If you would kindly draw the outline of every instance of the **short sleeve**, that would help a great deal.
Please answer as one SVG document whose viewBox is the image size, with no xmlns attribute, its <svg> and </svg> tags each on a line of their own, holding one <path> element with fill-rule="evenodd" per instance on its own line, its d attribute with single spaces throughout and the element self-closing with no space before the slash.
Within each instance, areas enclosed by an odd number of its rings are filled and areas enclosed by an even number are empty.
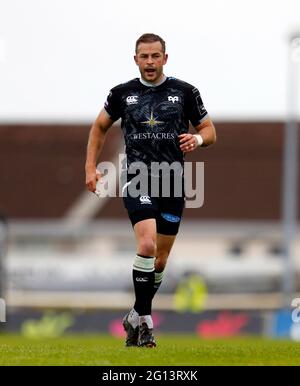
<svg viewBox="0 0 300 386">
<path fill-rule="evenodd" d="M 120 100 L 115 90 L 111 90 L 104 105 L 104 107 L 106 111 L 112 120 L 114 121 L 118 120 L 121 116 L 121 105 Z"/>
<path fill-rule="evenodd" d="M 201 123 L 203 121 L 208 118 L 208 114 L 204 106 L 199 90 L 196 88 L 190 88 L 187 92 L 187 97 L 186 104 L 187 102 L 186 110 L 187 116 L 190 121 L 194 127 Z"/>
</svg>

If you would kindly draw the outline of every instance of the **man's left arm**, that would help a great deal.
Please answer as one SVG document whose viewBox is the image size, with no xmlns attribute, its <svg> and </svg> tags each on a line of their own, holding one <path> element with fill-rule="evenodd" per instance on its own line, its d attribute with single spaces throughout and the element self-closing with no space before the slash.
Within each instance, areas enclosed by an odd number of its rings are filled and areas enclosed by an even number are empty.
<svg viewBox="0 0 300 386">
<path fill-rule="evenodd" d="M 195 127 L 197 133 L 195 134 L 188 133 L 179 135 L 180 145 L 181 150 L 185 153 L 190 152 L 194 150 L 199 146 L 206 147 L 211 145 L 216 142 L 216 131 L 213 123 L 211 119 L 207 118 Z"/>
</svg>

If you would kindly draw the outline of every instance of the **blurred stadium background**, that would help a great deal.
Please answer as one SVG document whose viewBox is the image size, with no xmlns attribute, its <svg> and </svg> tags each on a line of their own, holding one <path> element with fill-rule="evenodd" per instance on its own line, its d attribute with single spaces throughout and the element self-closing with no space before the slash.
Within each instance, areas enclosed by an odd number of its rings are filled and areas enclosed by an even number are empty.
<svg viewBox="0 0 300 386">
<path fill-rule="evenodd" d="M 120 198 L 99 199 L 85 191 L 84 164 L 88 131 L 111 86 L 137 76 L 132 59 L 134 41 L 143 32 L 154 31 L 166 38 L 171 64 L 166 66 L 166 74 L 177 76 L 198 86 L 217 130 L 218 140 L 215 146 L 192 153 L 187 160 L 205 162 L 205 198 L 203 208 L 186 209 L 181 229 L 170 257 L 164 281 L 154 304 L 154 323 L 161 332 L 196 333 L 202 337 L 226 337 L 239 335 L 280 336 L 300 339 L 300 325 L 291 321 L 291 300 L 300 297 L 300 239 L 298 221 L 298 171 L 297 136 L 299 116 L 299 55 L 297 33 L 291 45 L 290 35 L 300 30 L 300 4 L 292 0 L 273 2 L 246 1 L 241 6 L 238 1 L 193 1 L 183 11 L 178 1 L 172 1 L 174 16 L 168 16 L 168 4 L 160 4 L 162 14 L 168 21 L 164 28 L 160 20 L 142 21 L 137 18 L 137 2 L 126 3 L 116 0 L 101 5 L 96 1 L 89 1 L 86 9 L 83 2 L 31 1 L 1 2 L 0 27 L 0 219 L 0 295 L 6 302 L 6 323 L 0 323 L 4 332 L 21 332 L 28 336 L 48 336 L 71 332 L 107 333 L 122 336 L 121 318 L 132 303 L 131 267 L 135 251 L 134 236 Z M 123 150 L 122 132 L 117 124 L 109 131 L 101 159 L 113 161 Z M 188 17 L 191 21 L 182 32 L 178 26 L 179 17 Z M 99 14 L 109 15 L 99 26 Z M 284 151 L 287 136 L 291 140 Z M 197 18 L 201 18 L 201 25 L 196 27 Z M 288 177 L 284 170 L 295 172 Z M 121 17 L 126 12 L 128 21 Z"/>
</svg>

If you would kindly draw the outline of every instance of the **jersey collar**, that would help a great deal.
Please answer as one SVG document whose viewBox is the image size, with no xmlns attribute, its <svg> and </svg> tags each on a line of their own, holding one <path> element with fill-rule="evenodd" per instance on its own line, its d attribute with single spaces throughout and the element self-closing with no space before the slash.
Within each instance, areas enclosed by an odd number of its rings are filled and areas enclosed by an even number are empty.
<svg viewBox="0 0 300 386">
<path fill-rule="evenodd" d="M 164 75 L 162 80 L 158 83 L 155 84 L 151 83 L 148 82 L 141 78 L 139 78 L 140 82 L 144 85 L 148 87 L 157 87 L 159 86 L 167 80 L 167 77 Z"/>
</svg>

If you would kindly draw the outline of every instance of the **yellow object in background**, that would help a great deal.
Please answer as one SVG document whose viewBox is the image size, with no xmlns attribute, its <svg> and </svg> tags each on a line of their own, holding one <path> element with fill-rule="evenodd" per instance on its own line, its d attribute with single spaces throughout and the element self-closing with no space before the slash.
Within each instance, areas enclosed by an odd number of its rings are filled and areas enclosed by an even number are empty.
<svg viewBox="0 0 300 386">
<path fill-rule="evenodd" d="M 191 274 L 185 278 L 180 281 L 176 290 L 174 297 L 174 302 L 176 311 L 181 312 L 191 312 L 196 313 L 201 312 L 204 308 L 207 296 L 207 289 L 206 285 L 201 276 L 195 274 Z"/>
</svg>

